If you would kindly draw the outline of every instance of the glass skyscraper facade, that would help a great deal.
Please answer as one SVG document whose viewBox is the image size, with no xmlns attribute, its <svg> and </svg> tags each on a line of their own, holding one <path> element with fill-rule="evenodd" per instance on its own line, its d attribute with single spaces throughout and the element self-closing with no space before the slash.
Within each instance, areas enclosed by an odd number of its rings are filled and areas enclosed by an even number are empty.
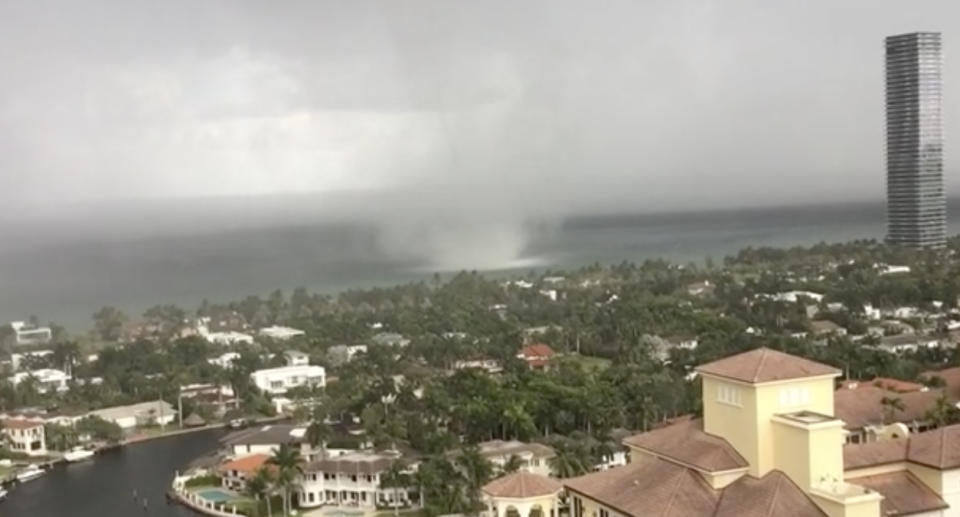
<svg viewBox="0 0 960 517">
<path fill-rule="evenodd" d="M 945 243 L 946 204 L 943 183 L 942 74 L 941 34 L 932 32 L 918 32 L 887 37 L 885 42 L 886 52 L 887 217 L 888 227 L 887 240 L 890 244 L 921 248 L 942 247 Z"/>
</svg>

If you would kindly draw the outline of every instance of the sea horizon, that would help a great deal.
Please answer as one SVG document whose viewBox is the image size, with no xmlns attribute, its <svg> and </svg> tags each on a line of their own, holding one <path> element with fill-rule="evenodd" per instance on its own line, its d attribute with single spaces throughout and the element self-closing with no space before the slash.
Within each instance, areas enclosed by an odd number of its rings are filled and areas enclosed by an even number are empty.
<svg viewBox="0 0 960 517">
<path fill-rule="evenodd" d="M 29 224 L 18 226 L 21 245 L 0 252 L 0 316 L 5 321 L 25 320 L 32 315 L 64 326 L 73 333 L 91 328 L 91 315 L 102 306 L 116 306 L 134 318 L 152 305 L 173 303 L 191 311 L 205 299 L 220 304 L 253 295 L 263 296 L 278 288 L 288 293 L 298 287 L 331 295 L 346 290 L 398 285 L 463 270 L 475 270 L 494 275 L 510 275 L 535 270 L 570 269 L 597 262 L 605 264 L 660 258 L 682 263 L 721 259 L 746 247 L 785 247 L 883 238 L 886 229 L 883 202 L 859 201 L 769 207 L 721 208 L 699 211 L 598 213 L 561 216 L 530 221 L 462 222 L 399 229 L 369 221 L 298 219 L 287 216 L 264 225 L 232 225 L 205 231 L 203 224 L 184 232 L 173 228 L 153 233 L 94 231 L 84 235 L 42 229 L 32 233 Z M 960 198 L 949 199 L 949 214 L 960 210 Z M 99 224 L 95 217 L 73 221 L 76 226 Z M 947 228 L 952 236 L 960 227 L 955 223 Z M 98 230 L 109 230 L 106 220 Z"/>
</svg>

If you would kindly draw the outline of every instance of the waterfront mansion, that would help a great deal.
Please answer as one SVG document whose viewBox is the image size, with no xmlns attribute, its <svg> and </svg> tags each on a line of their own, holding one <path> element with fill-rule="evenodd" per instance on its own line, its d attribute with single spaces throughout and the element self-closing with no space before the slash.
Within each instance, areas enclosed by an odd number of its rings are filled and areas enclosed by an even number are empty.
<svg viewBox="0 0 960 517">
<path fill-rule="evenodd" d="M 561 481 L 573 517 L 864 517 L 960 517 L 960 425 L 863 444 L 845 444 L 844 422 L 834 415 L 835 382 L 840 370 L 764 347 L 699 366 L 696 370 L 702 381 L 703 418 L 685 418 L 665 427 L 624 439 L 632 460 L 626 465 Z M 483 491 L 489 517 L 554 515 L 561 498 L 556 482 L 533 473 L 519 473 L 492 481 Z"/>
</svg>

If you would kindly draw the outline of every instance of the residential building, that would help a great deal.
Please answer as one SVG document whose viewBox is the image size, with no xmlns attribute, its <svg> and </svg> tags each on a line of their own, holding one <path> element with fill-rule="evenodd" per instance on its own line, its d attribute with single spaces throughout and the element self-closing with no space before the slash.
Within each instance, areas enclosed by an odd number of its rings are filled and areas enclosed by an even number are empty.
<svg viewBox="0 0 960 517">
<path fill-rule="evenodd" d="M 844 451 L 845 481 L 877 491 L 884 496 L 881 511 L 883 516 L 960 517 L 960 426 L 954 425 L 900 439 L 845 446 Z"/>
<path fill-rule="evenodd" d="M 911 334 L 902 334 L 880 337 L 880 343 L 877 348 L 884 351 L 895 354 L 909 351 L 913 352 L 921 348 L 935 348 L 939 346 L 939 339 L 931 336 L 925 336 L 909 333 Z"/>
<path fill-rule="evenodd" d="M 158 400 L 123 406 L 111 407 L 92 411 L 88 414 L 113 423 L 126 430 L 146 426 L 162 426 L 170 424 L 174 421 L 178 413 L 170 403 Z"/>
<path fill-rule="evenodd" d="M 36 389 L 39 393 L 47 393 L 51 391 L 60 392 L 64 392 L 69 390 L 69 383 L 71 376 L 60 370 L 47 368 L 15 373 L 9 379 L 12 385 L 17 386 L 25 382 L 33 382 Z"/>
<path fill-rule="evenodd" d="M 224 488 L 240 492 L 245 490 L 247 482 L 255 476 L 257 471 L 266 465 L 271 456 L 268 454 L 257 453 L 233 459 L 221 464 L 216 469 L 221 478 L 221 483 Z"/>
<path fill-rule="evenodd" d="M 710 294 L 713 292 L 714 288 L 713 284 L 708 280 L 704 280 L 702 281 L 694 282 L 687 285 L 687 291 L 689 295 L 694 296 L 702 296 Z"/>
<path fill-rule="evenodd" d="M 52 350 L 36 350 L 34 351 L 29 351 L 14 353 L 11 354 L 11 367 L 14 372 L 20 371 L 22 367 L 28 368 L 30 364 L 36 366 L 37 361 L 50 356 L 54 353 Z"/>
<path fill-rule="evenodd" d="M 304 366 L 309 365 L 309 356 L 305 353 L 299 351 L 293 350 L 288 350 L 284 352 L 284 356 L 287 366 Z"/>
<path fill-rule="evenodd" d="M 305 438 L 307 427 L 287 424 L 271 424 L 243 430 L 227 436 L 223 441 L 227 448 L 228 455 L 232 457 L 241 457 L 253 454 L 263 454 L 270 455 L 279 448 L 281 444 L 285 444 L 299 447 L 303 456 L 308 457 L 311 452 Z"/>
<path fill-rule="evenodd" d="M 940 390 L 931 390 L 924 386 L 891 379 L 880 378 L 870 381 L 845 381 L 834 395 L 836 416 L 844 422 L 847 443 L 862 443 L 894 438 L 904 437 L 912 433 L 928 430 L 930 426 L 926 418 L 927 412 L 935 407 L 937 399 L 944 393 Z"/>
<path fill-rule="evenodd" d="M 819 337 L 842 336 L 847 334 L 846 329 L 832 321 L 828 320 L 816 320 L 809 323 L 810 328 L 813 335 Z"/>
<path fill-rule="evenodd" d="M 226 369 L 232 368 L 234 362 L 240 358 L 240 354 L 236 352 L 226 352 L 219 356 L 207 359 L 207 362 L 212 365 L 217 366 L 221 368 Z"/>
<path fill-rule="evenodd" d="M 368 349 L 367 345 L 336 345 L 329 348 L 327 352 L 328 361 L 329 360 L 336 364 L 340 364 L 348 362 L 354 359 L 357 354 L 366 354 Z"/>
<path fill-rule="evenodd" d="M 208 342 L 224 346 L 230 346 L 238 344 L 254 344 L 254 339 L 251 335 L 235 331 L 223 331 L 221 332 L 209 332 L 201 334 Z"/>
<path fill-rule="evenodd" d="M 6 438 L 10 451 L 27 455 L 32 457 L 48 455 L 45 440 L 44 422 L 20 418 L 0 420 L 0 431 Z"/>
<path fill-rule="evenodd" d="M 941 247 L 945 245 L 946 206 L 943 183 L 942 78 L 941 34 L 934 32 L 917 32 L 887 37 L 885 42 L 886 52 L 887 210 L 888 227 L 887 240 L 891 244 L 912 247 Z"/>
<path fill-rule="evenodd" d="M 259 335 L 265 337 L 277 340 L 288 340 L 297 337 L 305 336 L 305 331 L 289 327 L 273 325 L 269 327 L 261 328 L 259 331 Z"/>
<path fill-rule="evenodd" d="M 316 460 L 304 466 L 299 488 L 298 501 L 301 507 L 313 507 L 325 505 L 371 509 L 378 508 L 410 507 L 416 487 L 402 487 L 397 490 L 381 487 L 382 476 L 399 458 L 398 456 L 354 451 L 339 456 Z"/>
<path fill-rule="evenodd" d="M 522 471 L 518 471 L 493 480 L 485 485 L 482 489 L 482 493 L 489 517 L 506 517 L 515 513 L 520 517 L 525 517 L 537 515 L 541 517 L 557 517 L 559 513 L 559 496 L 564 487 L 560 482 L 545 476 Z"/>
<path fill-rule="evenodd" d="M 545 370 L 549 369 L 549 363 L 555 355 L 551 347 L 545 344 L 532 344 L 524 347 L 520 350 L 516 357 L 526 362 L 531 369 L 538 370 Z"/>
<path fill-rule="evenodd" d="M 10 326 L 14 332 L 15 341 L 17 345 L 25 345 L 44 344 L 52 341 L 52 330 L 48 327 L 43 327 L 32 325 L 22 321 L 10 322 Z"/>
<path fill-rule="evenodd" d="M 550 461 L 557 455 L 551 447 L 537 443 L 526 443 L 513 440 L 509 441 L 493 440 L 478 444 L 480 454 L 492 464 L 497 470 L 502 470 L 505 464 L 509 462 L 513 456 L 520 459 L 520 470 L 548 477 L 552 472 Z"/>
<path fill-rule="evenodd" d="M 476 359 L 472 360 L 456 360 L 453 365 L 453 370 L 475 369 L 479 369 L 491 374 L 497 374 L 502 373 L 503 369 L 502 365 L 496 359 Z"/>
<path fill-rule="evenodd" d="M 288 390 L 298 387 L 325 387 L 326 380 L 325 375 L 325 369 L 320 366 L 303 365 L 299 366 L 290 366 L 258 370 L 251 373 L 251 380 L 260 390 L 270 394 L 279 395 L 285 394 Z"/>
<path fill-rule="evenodd" d="M 630 449 L 631 464 L 562 481 L 570 495 L 571 517 L 601 516 L 644 517 L 650 515 L 696 517 L 758 517 L 765 516 L 824 517 L 880 517 L 881 493 L 843 480 L 843 422 L 834 417 L 834 380 L 841 373 L 832 367 L 765 348 L 761 348 L 705 364 L 696 369 L 702 380 L 703 418 L 686 420 L 623 440 Z"/>
</svg>

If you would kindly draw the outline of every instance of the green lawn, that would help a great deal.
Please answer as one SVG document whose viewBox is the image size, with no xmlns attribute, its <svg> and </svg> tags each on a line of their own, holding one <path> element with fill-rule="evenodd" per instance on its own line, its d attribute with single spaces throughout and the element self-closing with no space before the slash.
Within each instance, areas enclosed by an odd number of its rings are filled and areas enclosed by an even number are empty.
<svg viewBox="0 0 960 517">
<path fill-rule="evenodd" d="M 415 509 L 401 509 L 398 514 L 403 517 L 423 517 L 426 515 L 424 510 L 419 508 Z M 373 514 L 376 517 L 389 517 L 394 515 L 394 510 L 380 510 Z"/>
</svg>

